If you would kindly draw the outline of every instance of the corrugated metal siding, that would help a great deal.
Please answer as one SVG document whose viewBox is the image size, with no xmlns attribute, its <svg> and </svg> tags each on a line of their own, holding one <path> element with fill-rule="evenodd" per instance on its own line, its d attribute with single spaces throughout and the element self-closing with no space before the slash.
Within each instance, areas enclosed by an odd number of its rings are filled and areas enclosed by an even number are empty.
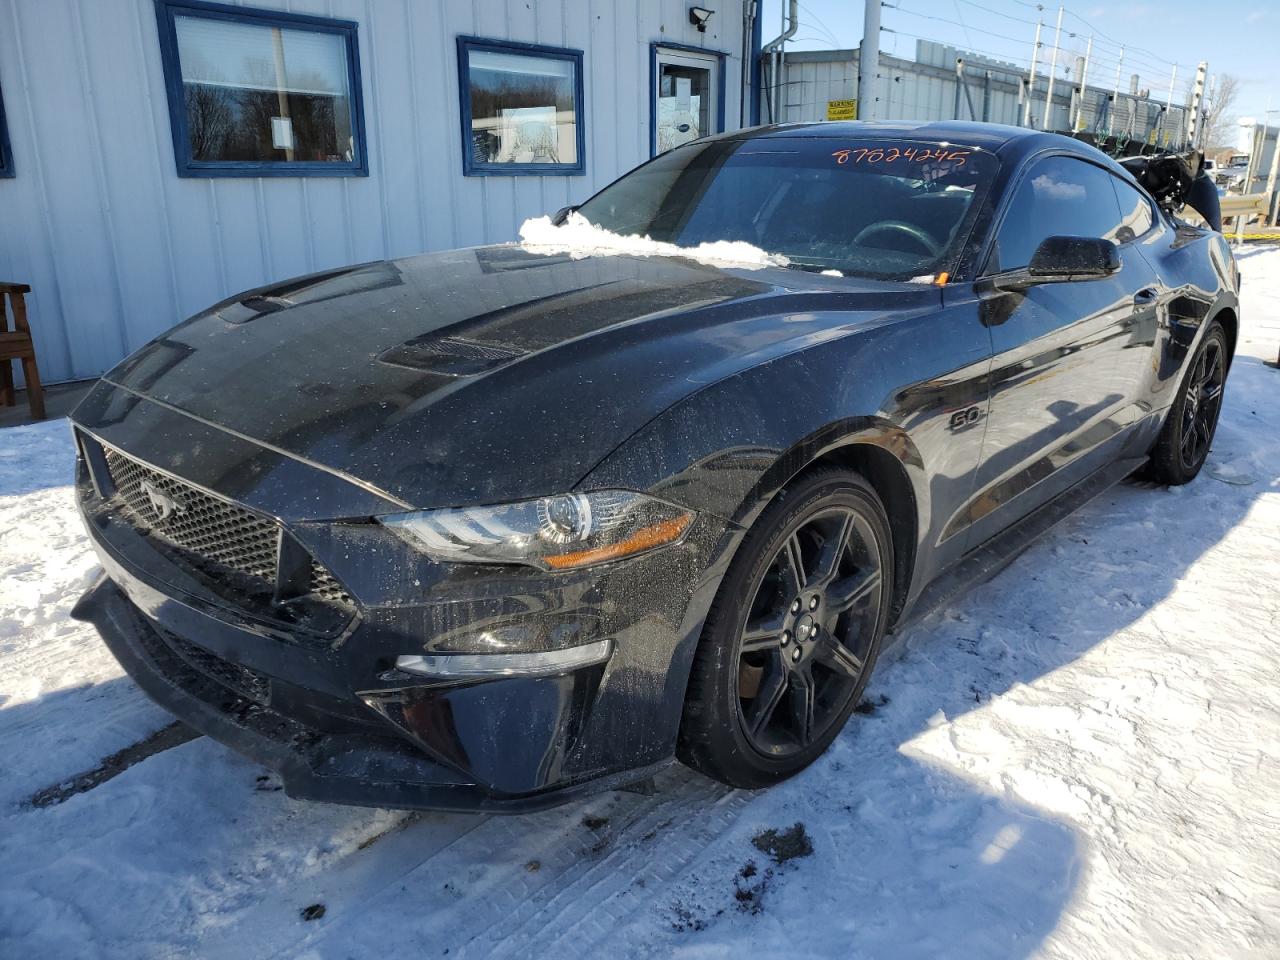
<svg viewBox="0 0 1280 960">
<path fill-rule="evenodd" d="M 882 119 L 909 120 L 971 119 L 969 103 L 962 90 L 957 110 L 956 57 L 966 58 L 965 76 L 976 119 L 983 119 L 984 72 L 992 74 L 988 118 L 993 123 L 1020 124 L 1022 115 L 1017 86 L 1027 71 L 1014 64 L 972 56 L 956 48 L 927 41 L 918 41 L 916 61 L 881 53 L 878 88 Z M 856 98 L 857 50 L 794 53 L 786 57 L 783 117 L 788 121 L 825 120 L 828 100 Z M 1161 102 L 1122 94 L 1112 107 L 1109 127 L 1115 134 L 1144 142 L 1179 143 L 1187 124 L 1187 107 L 1174 104 L 1161 123 Z M 1072 84 L 1060 78 L 1055 81 L 1049 129 L 1069 130 L 1074 94 Z M 1089 85 L 1086 89 L 1082 129 L 1095 130 L 1099 106 L 1112 92 L 1110 88 Z M 1041 65 L 1032 97 L 1031 116 L 1036 127 L 1041 125 L 1048 82 Z"/>
<path fill-rule="evenodd" d="M 512 240 L 521 221 L 580 200 L 648 157 L 650 42 L 663 39 L 726 53 L 726 126 L 738 126 L 742 38 L 741 10 L 723 3 L 704 35 L 689 24 L 685 0 L 254 0 L 249 6 L 357 20 L 371 176 L 363 178 L 180 179 L 176 174 L 152 0 L 0 0 L 0 66 L 17 176 L 0 182 L 0 277 L 30 282 L 32 319 L 43 377 L 50 382 L 96 375 L 174 322 L 242 289 L 339 265 L 471 244 Z M 455 36 L 460 33 L 583 49 L 588 174 L 577 177 L 462 177 Z"/>
</svg>

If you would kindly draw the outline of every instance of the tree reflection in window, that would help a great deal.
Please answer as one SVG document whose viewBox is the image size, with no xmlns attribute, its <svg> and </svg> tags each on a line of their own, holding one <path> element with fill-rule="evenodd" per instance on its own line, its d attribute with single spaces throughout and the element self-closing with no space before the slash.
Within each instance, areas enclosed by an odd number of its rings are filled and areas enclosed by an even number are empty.
<svg viewBox="0 0 1280 960">
<path fill-rule="evenodd" d="M 575 52 L 462 38 L 459 51 L 464 93 L 464 143 L 468 172 L 520 167 L 538 168 L 550 172 L 581 169 L 581 118 L 580 55 Z"/>
<path fill-rule="evenodd" d="M 364 175 L 368 173 L 361 113 L 356 22 L 207 3 L 196 0 L 156 0 L 161 43 L 179 175 L 188 176 L 233 176 Z"/>
</svg>

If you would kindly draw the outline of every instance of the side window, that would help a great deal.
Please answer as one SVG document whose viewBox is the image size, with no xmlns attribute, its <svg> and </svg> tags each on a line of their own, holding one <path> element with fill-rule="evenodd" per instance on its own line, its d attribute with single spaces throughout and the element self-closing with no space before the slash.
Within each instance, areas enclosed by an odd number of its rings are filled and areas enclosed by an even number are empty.
<svg viewBox="0 0 1280 960">
<path fill-rule="evenodd" d="M 1114 239 L 1121 222 L 1120 212 L 1111 183 L 1115 178 L 1105 171 L 1086 162 L 1065 156 L 1055 156 L 1036 161 L 1018 185 L 997 235 L 997 241 L 987 272 L 996 272 L 1026 267 L 1041 242 L 1048 237 L 1060 235 Z"/>
<path fill-rule="evenodd" d="M 1154 221 L 1149 200 L 1137 189 L 1119 178 L 1113 177 L 1112 182 L 1116 192 L 1121 212 L 1121 222 L 1113 237 L 1107 237 L 1118 243 L 1125 243 L 1146 233 L 1153 225 Z"/>
<path fill-rule="evenodd" d="M 4 109 L 3 92 L 0 89 L 0 178 L 14 177 L 14 166 L 8 138 L 8 134 Z"/>
</svg>

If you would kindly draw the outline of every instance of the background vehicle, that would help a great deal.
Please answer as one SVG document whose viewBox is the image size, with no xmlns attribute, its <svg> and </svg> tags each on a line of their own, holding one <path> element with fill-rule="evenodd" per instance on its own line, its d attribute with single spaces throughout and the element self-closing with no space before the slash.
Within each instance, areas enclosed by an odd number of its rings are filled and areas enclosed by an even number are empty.
<svg viewBox="0 0 1280 960">
<path fill-rule="evenodd" d="M 1226 192 L 1243 192 L 1245 187 L 1245 180 L 1248 173 L 1249 159 L 1247 154 L 1233 154 L 1226 164 L 1217 168 L 1213 173 L 1215 183 Z"/>
<path fill-rule="evenodd" d="M 761 786 L 792 774 L 821 754 L 857 704 L 891 624 L 1076 504 L 1144 463 L 1155 480 L 1179 484 L 1197 475 L 1211 443 L 1236 334 L 1238 274 L 1222 236 L 1175 222 L 1121 167 L 1088 146 L 1052 134 L 977 124 L 826 124 L 743 132 L 679 147 L 622 178 L 576 211 L 591 225 L 679 244 L 739 240 L 774 254 L 773 267 L 493 246 L 352 268 L 251 292 L 190 319 L 112 370 L 76 411 L 81 507 L 107 573 L 79 605 L 141 686 L 197 728 L 280 770 L 291 795 L 384 806 L 520 810 L 635 779 L 679 757 L 732 785 Z"/>
</svg>

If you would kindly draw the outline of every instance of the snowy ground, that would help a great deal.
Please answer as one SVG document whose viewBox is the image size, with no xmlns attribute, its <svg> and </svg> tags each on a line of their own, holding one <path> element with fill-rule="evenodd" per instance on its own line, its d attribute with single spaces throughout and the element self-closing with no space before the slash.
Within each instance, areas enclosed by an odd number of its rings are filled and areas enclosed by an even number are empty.
<svg viewBox="0 0 1280 960">
<path fill-rule="evenodd" d="M 1243 250 L 1246 326 L 1207 473 L 1178 491 L 1121 485 L 1075 516 L 994 580 L 907 631 L 904 652 L 873 679 L 868 708 L 807 774 L 764 794 L 728 791 L 679 768 L 662 777 L 658 796 L 612 793 L 543 814 L 513 819 L 371 811 L 289 801 L 255 765 L 203 738 L 160 752 L 95 788 L 39 810 L 22 802 L 171 723 L 121 672 L 91 631 L 66 615 L 96 569 L 73 510 L 66 422 L 0 430 L 0 956 L 139 957 L 565 956 L 1118 957 L 1280 957 L 1280 612 L 1280 372 L 1262 366 L 1280 344 L 1280 247 Z M 794 841 L 764 851 L 769 828 Z M 299 912 L 324 904 L 324 917 L 304 922 Z"/>
</svg>

